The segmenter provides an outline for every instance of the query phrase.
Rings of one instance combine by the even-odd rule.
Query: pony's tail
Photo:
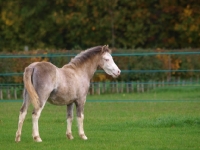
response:
[[[32,103],[35,109],[39,109],[39,107],[40,107],[38,94],[36,92],[35,88],[33,87],[32,80],[32,76],[34,68],[32,67],[26,67],[25,70],[23,78],[24,82],[24,85],[30,97]]]

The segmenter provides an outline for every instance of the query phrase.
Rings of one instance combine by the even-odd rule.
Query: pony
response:
[[[66,135],[68,139],[73,139],[72,131],[71,131],[73,116],[73,104],[75,104],[76,108],[77,121],[78,125],[78,132],[81,139],[88,140],[83,128],[84,112],[84,106],[90,85],[90,81],[92,78],[99,65],[107,74],[112,76],[113,78],[117,78],[120,74],[120,70],[113,60],[111,54],[111,50],[106,46],[99,46],[93,47],[82,52],[73,58],[69,63],[65,65],[61,68],[56,67],[56,66],[49,62],[35,62],[26,67],[23,76],[24,86],[23,99],[23,103],[21,107],[19,116],[18,127],[16,134],[15,141],[20,143],[23,123],[25,119],[30,102],[33,106],[32,119],[32,123],[33,127],[32,134],[34,141],[39,142],[43,142],[39,134],[39,129],[38,122],[41,113],[47,101],[52,104],[57,105],[67,105],[67,126]]]

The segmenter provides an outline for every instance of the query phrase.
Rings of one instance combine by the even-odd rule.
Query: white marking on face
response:
[[[103,56],[102,58],[103,58],[100,66],[104,69],[105,72],[115,78],[119,76],[121,71],[120,70],[117,66],[113,60],[113,59],[110,53],[106,52]]]

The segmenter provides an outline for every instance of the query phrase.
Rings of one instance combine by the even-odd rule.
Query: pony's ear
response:
[[[111,53],[111,50],[107,47],[110,47],[108,45],[104,45],[103,47],[102,45],[102,53],[107,52]]]

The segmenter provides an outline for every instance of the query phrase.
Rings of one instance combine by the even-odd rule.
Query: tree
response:
[[[170,49],[190,47],[195,48],[200,47],[200,36],[199,32],[200,28],[200,21],[199,17],[200,1],[190,0],[176,0],[172,1],[166,0],[153,0],[149,1],[143,0],[134,0],[136,1],[126,0],[121,1],[119,0],[84,0],[80,1],[74,0],[56,0],[52,1],[46,0],[37,0],[33,1],[29,0],[12,0],[6,1],[0,0],[0,7],[1,12],[0,19],[0,51],[6,50],[8,51],[19,50],[23,50],[26,44],[30,49],[83,49],[94,46],[108,44],[113,47],[130,49],[131,48],[165,48]]]

